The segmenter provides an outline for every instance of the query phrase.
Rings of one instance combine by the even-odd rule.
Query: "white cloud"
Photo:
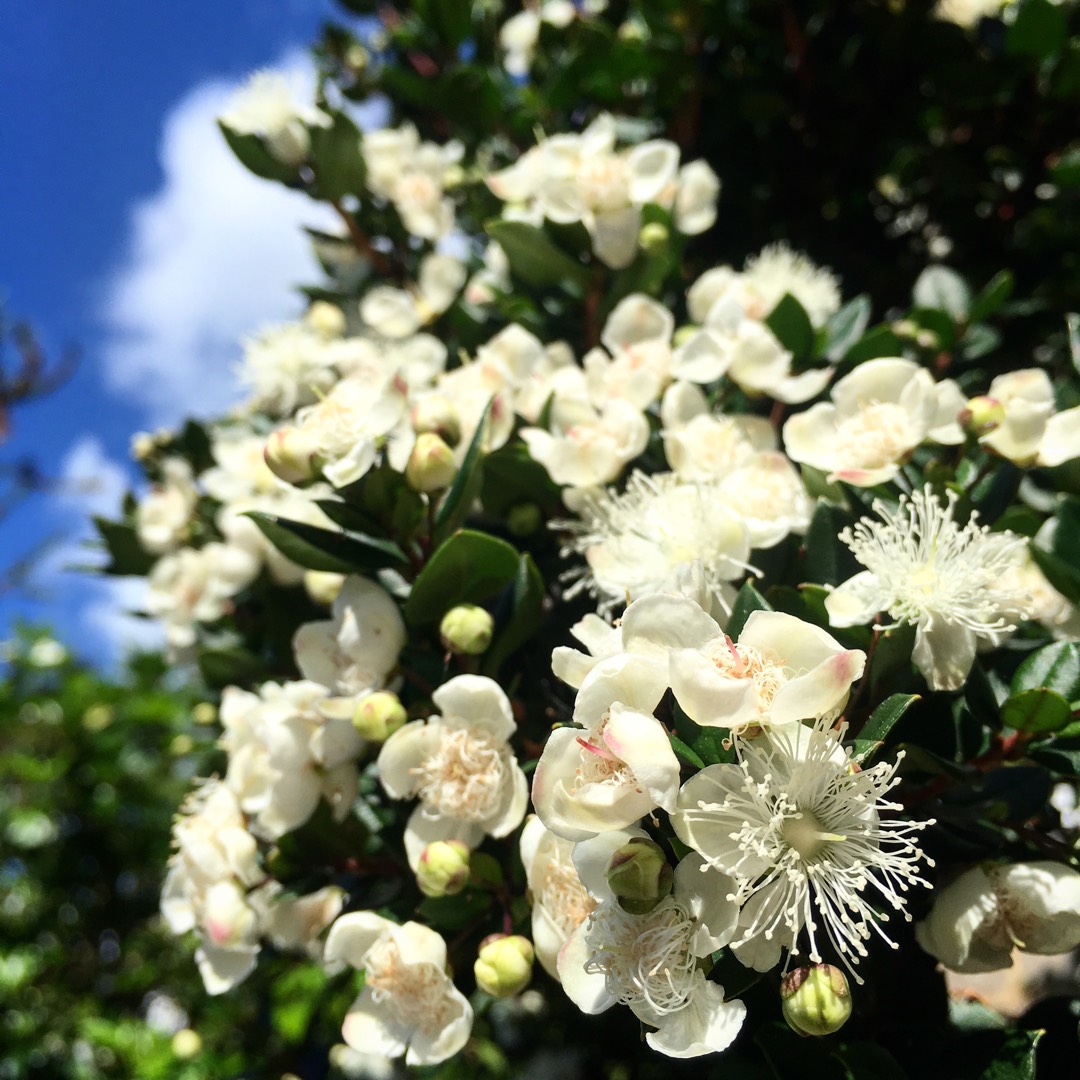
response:
[[[241,83],[217,80],[195,86],[165,119],[160,151],[164,176],[162,189],[133,208],[129,248],[124,262],[108,285],[103,313],[106,331],[103,355],[108,386],[146,411],[146,426],[173,425],[188,415],[207,416],[222,412],[239,398],[236,371],[240,356],[239,340],[267,323],[280,322],[299,313],[302,304],[293,286],[318,279],[318,269],[300,224],[333,227],[329,211],[301,194],[248,174],[227,148],[215,121]],[[295,52],[278,65],[310,96],[310,64]]]

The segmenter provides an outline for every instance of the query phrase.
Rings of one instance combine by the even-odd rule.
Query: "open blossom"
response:
[[[406,641],[404,621],[396,602],[376,583],[357,575],[347,578],[332,606],[332,619],[301,625],[294,635],[293,646],[297,664],[304,678],[320,684],[337,694],[352,695],[383,688]]]
[[[571,934],[597,905],[581,881],[573,861],[573,843],[549,831],[537,817],[531,815],[523,828],[520,841],[520,852],[532,901],[531,929],[537,958],[552,977],[558,978],[558,954]]]
[[[278,416],[288,416],[299,406],[314,402],[320,393],[329,389],[339,376],[333,365],[333,355],[324,336],[318,333],[301,321],[267,329],[257,336],[244,342],[244,356],[240,378],[253,389],[252,406]]]
[[[1080,874],[1073,868],[1050,860],[1026,863],[988,864],[971,868],[936,893],[935,902],[927,918],[915,926],[916,938],[921,947],[952,971],[968,973],[992,971],[1012,966],[1012,949],[1047,956],[1071,951],[1080,945]]]
[[[252,134],[261,137],[273,158],[285,165],[299,165],[307,157],[310,147],[309,126],[328,127],[333,122],[328,115],[315,107],[299,105],[294,102],[288,80],[283,74],[272,71],[258,71],[253,74],[246,86],[233,97],[226,112],[219,118],[223,125],[240,134]]]
[[[626,1004],[638,1019],[655,1029],[645,1036],[651,1048],[674,1058],[691,1058],[726,1049],[740,1032],[746,1009],[738,999],[726,1001],[723,987],[707,979],[699,962],[732,939],[738,908],[729,898],[733,880],[710,869],[700,857],[691,853],[675,869],[673,892],[647,914],[630,914],[620,907],[605,878],[612,854],[631,837],[646,835],[637,829],[608,833],[574,846],[574,862],[595,906],[568,939],[558,958],[558,970],[565,992],[584,1013],[597,1014],[617,1003]]]
[[[432,321],[452,304],[465,283],[467,275],[466,264],[448,254],[429,254],[421,261],[417,283],[409,288],[400,288],[388,285],[376,285],[366,292],[360,303],[360,314],[363,321],[375,333],[390,339],[408,338]]]
[[[336,717],[330,708],[328,689],[315,683],[302,681],[283,684],[265,683],[256,694],[230,686],[223,693],[220,715],[224,731],[222,744],[230,756],[225,782],[236,794],[244,811],[252,817],[252,828],[267,838],[276,839],[306,822],[324,796],[333,806],[335,819],[342,819],[355,800],[357,785],[356,762],[364,743],[351,724],[351,715]]]
[[[244,817],[235,795],[221,782],[210,779],[190,795],[174,825],[172,838],[175,849],[161,895],[161,913],[174,934],[197,930],[202,941],[195,957],[208,993],[217,995],[230,989],[253,971],[259,950],[259,925],[257,913],[248,901],[247,890],[264,876],[258,864],[256,840],[246,828]]]
[[[414,871],[426,846],[436,840],[458,839],[473,849],[486,835],[503,837],[523,821],[528,801],[528,784],[507,739],[517,730],[509,701],[499,685],[487,677],[461,674],[445,683],[431,696],[441,714],[406,724],[387,739],[378,758],[379,777],[390,797],[420,799],[406,826],[404,841],[409,862]]]
[[[830,271],[815,264],[803,253],[794,251],[783,242],[766,246],[758,255],[749,257],[746,261],[742,277],[743,284],[747,291],[760,299],[761,308],[767,316],[787,293],[793,296],[805,310],[815,328],[823,327],[829,316],[839,310],[841,298],[838,280]]]
[[[1047,373],[1041,369],[1035,368],[1008,372],[997,377],[991,383],[985,400],[1001,409],[1002,419],[987,433],[980,437],[980,443],[1019,465],[1056,466],[1080,456],[1080,406],[1055,413],[1053,386]]]
[[[635,470],[622,493],[606,490],[585,495],[579,508],[580,520],[557,523],[571,534],[563,552],[583,554],[588,565],[580,573],[579,589],[586,589],[600,600],[601,610],[608,611],[621,604],[653,593],[679,591],[682,576],[692,564],[701,563],[707,583],[722,606],[728,600],[729,583],[743,577],[749,567],[750,536],[746,523],[720,500],[715,484],[681,482],[674,474],[649,475]]]
[[[867,361],[836,383],[832,390],[832,402],[822,402],[789,418],[783,429],[784,445],[791,459],[825,471],[831,480],[840,479],[857,486],[872,486],[892,480],[909,454],[927,438],[942,442],[961,442],[963,437],[956,423],[955,383],[936,384],[928,372],[911,361],[901,358],[883,358]]]
[[[740,904],[739,930],[731,945],[742,962],[760,971],[769,970],[779,961],[782,949],[797,952],[804,932],[809,960],[820,963],[819,935],[823,934],[849,968],[868,952],[864,943],[874,933],[896,948],[881,926],[888,919],[875,908],[882,899],[907,918],[904,895],[911,886],[927,884],[918,874],[922,853],[913,837],[929,823],[883,817],[883,813],[902,809],[884,797],[895,784],[897,763],[881,763],[858,771],[839,742],[843,731],[832,731],[828,720],[807,727],[800,724],[770,730],[752,741],[736,736],[737,763],[708,766],[684,784],[672,822],[679,837],[702,856],[708,865],[736,879],[733,898]]]
[[[325,959],[327,963],[344,962],[365,973],[363,990],[350,1007],[342,1028],[343,1041],[355,1049],[392,1058],[404,1055],[407,1066],[434,1065],[454,1055],[465,1045],[471,1030],[473,1014],[470,1004],[448,976],[446,943],[438,933],[414,921],[399,925],[370,911],[350,913],[337,919],[326,938]]]
[[[153,554],[163,554],[180,546],[187,537],[189,524],[194,513],[198,497],[190,465],[182,458],[168,458],[162,464],[161,481],[140,501],[136,511],[136,529],[139,541],[145,550]]]
[[[933,690],[955,690],[964,684],[980,644],[994,645],[1013,627],[1013,619],[1027,617],[1030,603],[1015,572],[1025,562],[1025,541],[1009,531],[993,532],[977,523],[977,514],[962,528],[952,517],[958,496],[950,491],[943,507],[929,487],[901,499],[894,513],[875,500],[874,508],[882,520],[863,519],[839,535],[866,569],[836,588],[824,601],[832,626],[845,627],[868,623],[878,612],[887,612],[900,625],[915,625],[916,632],[913,661]]]
[[[536,813],[547,828],[557,835],[575,841],[628,826],[657,807],[672,810],[679,782],[679,765],[664,729],[653,713],[667,687],[667,665],[661,658],[622,652],[598,663],[586,676],[575,700],[574,721],[582,727],[559,727],[548,738],[534,774],[532,794]]]

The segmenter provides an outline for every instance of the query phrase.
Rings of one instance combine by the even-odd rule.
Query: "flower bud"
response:
[[[157,449],[157,445],[153,436],[146,432],[137,432],[131,439],[131,455],[137,461],[142,462],[148,459]]]
[[[532,943],[524,936],[495,934],[488,937],[481,944],[474,969],[477,984],[480,989],[497,998],[511,997],[521,992],[530,982],[535,954]]]
[[[666,250],[670,236],[668,228],[659,222],[650,222],[642,227],[639,234],[639,245],[647,254],[658,254]]]
[[[383,742],[406,722],[407,717],[406,712],[397,696],[389,691],[378,691],[367,695],[358,702],[352,718],[353,726],[361,736],[373,742]]]
[[[470,874],[470,849],[460,840],[430,842],[420,857],[416,873],[417,883],[421,891],[428,897],[437,898],[454,895],[462,891],[468,882]]]
[[[451,449],[440,436],[432,432],[423,432],[418,436],[405,469],[406,480],[414,490],[422,492],[435,492],[448,487],[457,473],[457,466]]]
[[[483,608],[470,604],[462,604],[450,609],[444,616],[440,625],[440,634],[443,645],[447,650],[456,654],[478,655],[484,652],[491,643],[494,625],[493,617]]]
[[[199,1054],[202,1049],[202,1038],[193,1028],[182,1028],[173,1035],[171,1046],[172,1052],[175,1057],[184,1060],[192,1058]]]
[[[1005,406],[997,399],[984,394],[969,399],[957,418],[959,423],[969,433],[976,436],[984,435],[994,430],[1005,420]]]
[[[96,733],[102,731],[114,721],[114,713],[112,707],[106,704],[98,703],[89,707],[83,714],[82,721],[84,729],[92,733]]]
[[[645,914],[651,911],[671,892],[673,881],[673,871],[659,845],[645,837],[634,837],[615,851],[608,865],[607,881],[619,904],[624,910],[632,914]]]
[[[343,587],[345,576],[339,573],[308,570],[304,572],[303,582],[305,590],[314,602],[327,606],[331,606]]]
[[[674,333],[672,343],[673,348],[681,347],[698,334],[701,328],[698,325],[688,324],[677,328]]]
[[[413,407],[411,414],[411,423],[417,433],[433,433],[439,436],[448,444],[456,444],[460,438],[460,424],[457,410],[451,401],[442,395],[432,394],[418,401]]]
[[[364,46],[358,43],[352,43],[345,52],[344,62],[351,75],[355,78],[362,74],[367,68],[370,60],[368,51]]]
[[[336,304],[321,300],[315,300],[310,306],[305,315],[305,320],[309,327],[318,334],[327,338],[337,338],[343,336],[346,326],[345,315],[341,308]]]
[[[289,426],[274,431],[269,437],[264,452],[264,458],[267,465],[277,477],[289,483],[296,484],[312,479],[316,472],[314,461],[318,446],[312,436],[301,428]]]
[[[780,988],[783,1014],[789,1026],[799,1034],[819,1036],[834,1033],[846,1023],[852,1012],[852,1001],[846,977],[838,968],[825,964],[796,968],[783,977]]]
[[[533,503],[519,503],[510,508],[507,518],[507,527],[513,535],[522,537],[531,535],[539,529],[542,523],[542,517],[539,507]]]
[[[192,717],[195,723],[201,725],[208,725],[216,722],[218,714],[216,708],[212,703],[206,702],[201,702],[196,704],[192,712]]]

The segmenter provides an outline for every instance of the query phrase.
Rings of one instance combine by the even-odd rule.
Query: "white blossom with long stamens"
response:
[[[887,612],[897,623],[916,626],[913,660],[932,690],[954,690],[966,681],[979,644],[993,644],[1014,628],[1013,620],[1028,616],[1030,603],[1015,573],[1025,562],[1025,540],[1008,531],[993,532],[978,523],[976,514],[962,527],[953,518],[958,495],[949,491],[944,507],[929,487],[901,499],[897,511],[888,511],[878,500],[873,504],[882,521],[865,518],[839,535],[866,569],[837,587],[824,602],[832,626],[847,627],[868,622],[877,612]]]
[[[737,883],[730,897],[740,904],[740,929],[731,946],[746,965],[765,972],[777,964],[783,948],[795,953],[805,932],[807,954],[812,962],[822,962],[821,947],[826,940],[849,970],[868,952],[865,943],[873,932],[896,949],[882,925],[889,919],[875,907],[882,900],[909,920],[905,894],[914,885],[927,885],[918,870],[924,857],[914,838],[928,823],[881,816],[902,808],[884,797],[896,783],[897,761],[858,770],[840,742],[844,729],[832,730],[827,719],[812,726],[794,725],[771,731],[752,741],[735,736],[737,763],[708,766],[682,786],[672,822],[679,837],[702,856],[706,864],[731,876]]]

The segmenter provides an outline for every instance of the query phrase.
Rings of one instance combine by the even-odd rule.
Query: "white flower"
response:
[[[620,653],[597,664],[584,679],[575,702],[574,721],[582,727],[559,727],[550,734],[534,773],[532,795],[538,817],[551,832],[570,840],[582,840],[602,832],[625,828],[658,806],[671,810],[678,788],[680,767],[665,730],[652,714],[667,688],[667,665],[662,659],[634,653]]]
[[[804,534],[808,528],[814,506],[798,473],[784,454],[779,452],[759,452],[744,461],[720,480],[717,489],[718,497],[742,519],[747,526],[751,548],[764,549],[774,546],[791,533]]]
[[[537,957],[546,971],[558,979],[557,955],[571,934],[595,907],[596,903],[582,884],[572,859],[573,843],[550,832],[536,816],[530,816],[521,833],[520,852],[532,901],[532,935]]]
[[[400,926],[371,912],[358,912],[339,917],[328,933],[325,952],[326,963],[344,962],[364,972],[364,987],[350,1008],[342,1027],[343,1040],[355,1049],[391,1057],[405,1056],[407,1066],[434,1065],[454,1055],[463,1047],[471,1032],[472,1008],[446,973],[447,958],[445,941],[434,931],[413,921]]]
[[[433,702],[442,714],[407,724],[392,735],[383,746],[378,759],[379,776],[385,790],[394,799],[418,797],[421,801],[410,817],[405,833],[406,854],[414,871],[426,845],[434,840],[457,839],[474,848],[485,835],[504,837],[523,821],[528,801],[528,786],[507,739],[517,730],[508,698],[496,682],[483,676],[462,675],[450,680],[433,693]]]
[[[686,235],[696,235],[706,231],[714,224],[717,216],[717,203],[721,188],[720,179],[704,159],[682,165],[678,174],[678,186],[674,207],[674,221],[679,231]]]
[[[325,338],[303,323],[292,323],[264,330],[258,337],[244,341],[244,358],[240,373],[242,381],[251,386],[253,391],[253,407],[280,416],[290,415],[298,406],[312,403],[336,381],[338,376],[333,364],[334,353]]]
[[[711,866],[736,879],[733,897],[741,905],[739,936],[731,943],[741,961],[760,971],[770,970],[779,960],[782,948],[797,952],[801,933],[806,932],[809,959],[820,963],[819,936],[823,934],[849,969],[867,952],[864,942],[872,931],[896,948],[880,925],[888,918],[878,913],[873,902],[884,898],[895,911],[904,911],[905,893],[912,884],[926,884],[917,872],[922,853],[911,836],[930,823],[882,819],[881,812],[902,809],[884,797],[895,784],[896,763],[882,763],[857,771],[826,719],[809,728],[797,725],[774,729],[751,741],[735,736],[738,763],[707,766],[682,787],[672,822],[678,835]]]
[[[707,980],[698,961],[730,941],[738,911],[727,895],[735,883],[712,870],[693,853],[676,866],[673,892],[648,914],[636,915],[622,911],[606,882],[606,870],[612,854],[632,836],[645,836],[639,829],[610,833],[574,846],[574,861],[580,876],[597,905],[570,936],[559,957],[558,968],[565,992],[585,1014],[600,1013],[617,1002],[627,1005],[638,1019],[656,1029],[645,1037],[651,1048],[674,1058],[689,1058],[723,1050],[733,1042],[745,1018],[745,1008],[739,1000],[725,1001],[723,987]]]
[[[404,621],[397,604],[378,584],[361,577],[348,577],[332,606],[332,620],[303,624],[294,635],[293,648],[297,664],[303,676],[339,694],[354,695],[383,688],[406,640]]]
[[[916,626],[913,660],[932,690],[953,690],[963,685],[980,644],[995,644],[1003,633],[1013,629],[1012,619],[1026,617],[1029,603],[1025,594],[1008,584],[1009,574],[1025,561],[1024,540],[1008,531],[994,533],[977,523],[977,514],[962,528],[952,518],[958,495],[950,491],[944,508],[929,488],[901,497],[897,511],[889,512],[876,500],[873,507],[882,520],[863,518],[851,529],[846,529],[839,535],[866,569],[839,586],[825,600],[831,625],[845,627],[867,623],[878,612],[888,612],[899,624]]]
[[[1000,404],[1004,411],[1003,420],[991,431],[980,438],[980,442],[1002,456],[1020,465],[1056,466],[1080,456],[1080,406],[1055,414],[1053,387],[1048,375],[1041,369],[1023,369],[999,375],[991,383],[987,397]]]
[[[950,419],[948,430],[938,430],[939,395],[951,393],[952,383],[936,384],[928,372],[913,362],[899,357],[868,360],[836,383],[832,390],[832,402],[822,402],[788,419],[783,428],[784,445],[791,459],[828,472],[830,481],[840,479],[857,486],[873,486],[894,479],[906,457],[927,438],[950,439],[960,434]]]
[[[1047,860],[1029,863],[991,864],[974,867],[940,890],[926,920],[915,925],[917,943],[950,970],[967,973],[993,971],[1012,966],[1012,949],[1043,955],[1070,952],[1080,944],[1080,873],[1067,866]]]
[[[317,108],[293,103],[289,82],[280,72],[258,71],[253,74],[245,87],[234,96],[228,110],[219,117],[222,124],[239,134],[253,134],[262,138],[272,156],[284,165],[298,165],[304,161],[310,149],[308,126],[328,127],[333,123],[329,116]]]
[[[154,486],[140,502],[136,511],[136,529],[139,541],[145,550],[153,554],[161,554],[175,549],[187,538],[189,526],[198,498],[190,465],[181,458],[169,457],[162,464],[162,482]]]
[[[746,523],[723,504],[714,485],[681,482],[674,474],[649,475],[635,470],[622,493],[605,490],[586,495],[579,509],[581,521],[560,521],[556,524],[574,534],[563,551],[583,554],[589,567],[580,571],[578,587],[598,597],[603,611],[653,593],[679,591],[683,573],[694,563],[702,564],[706,581],[721,604],[725,604],[727,583],[742,577],[749,567],[750,539]]]
[[[746,287],[761,298],[764,314],[768,315],[785,294],[790,294],[800,303],[816,328],[822,327],[830,315],[839,309],[841,299],[838,280],[829,270],[817,266],[806,255],[794,251],[782,242],[765,247],[759,255],[748,258],[745,264],[743,278]]]
[[[953,23],[967,29],[973,28],[985,17],[995,17],[1007,6],[1015,2],[1015,0],[939,0],[932,13],[935,18]]]
[[[344,890],[336,886],[327,886],[313,893],[300,896],[289,896],[277,881],[269,881],[249,895],[248,900],[259,915],[263,935],[279,949],[304,951],[315,959],[322,959],[323,948],[318,937],[339,915],[346,899]]]

